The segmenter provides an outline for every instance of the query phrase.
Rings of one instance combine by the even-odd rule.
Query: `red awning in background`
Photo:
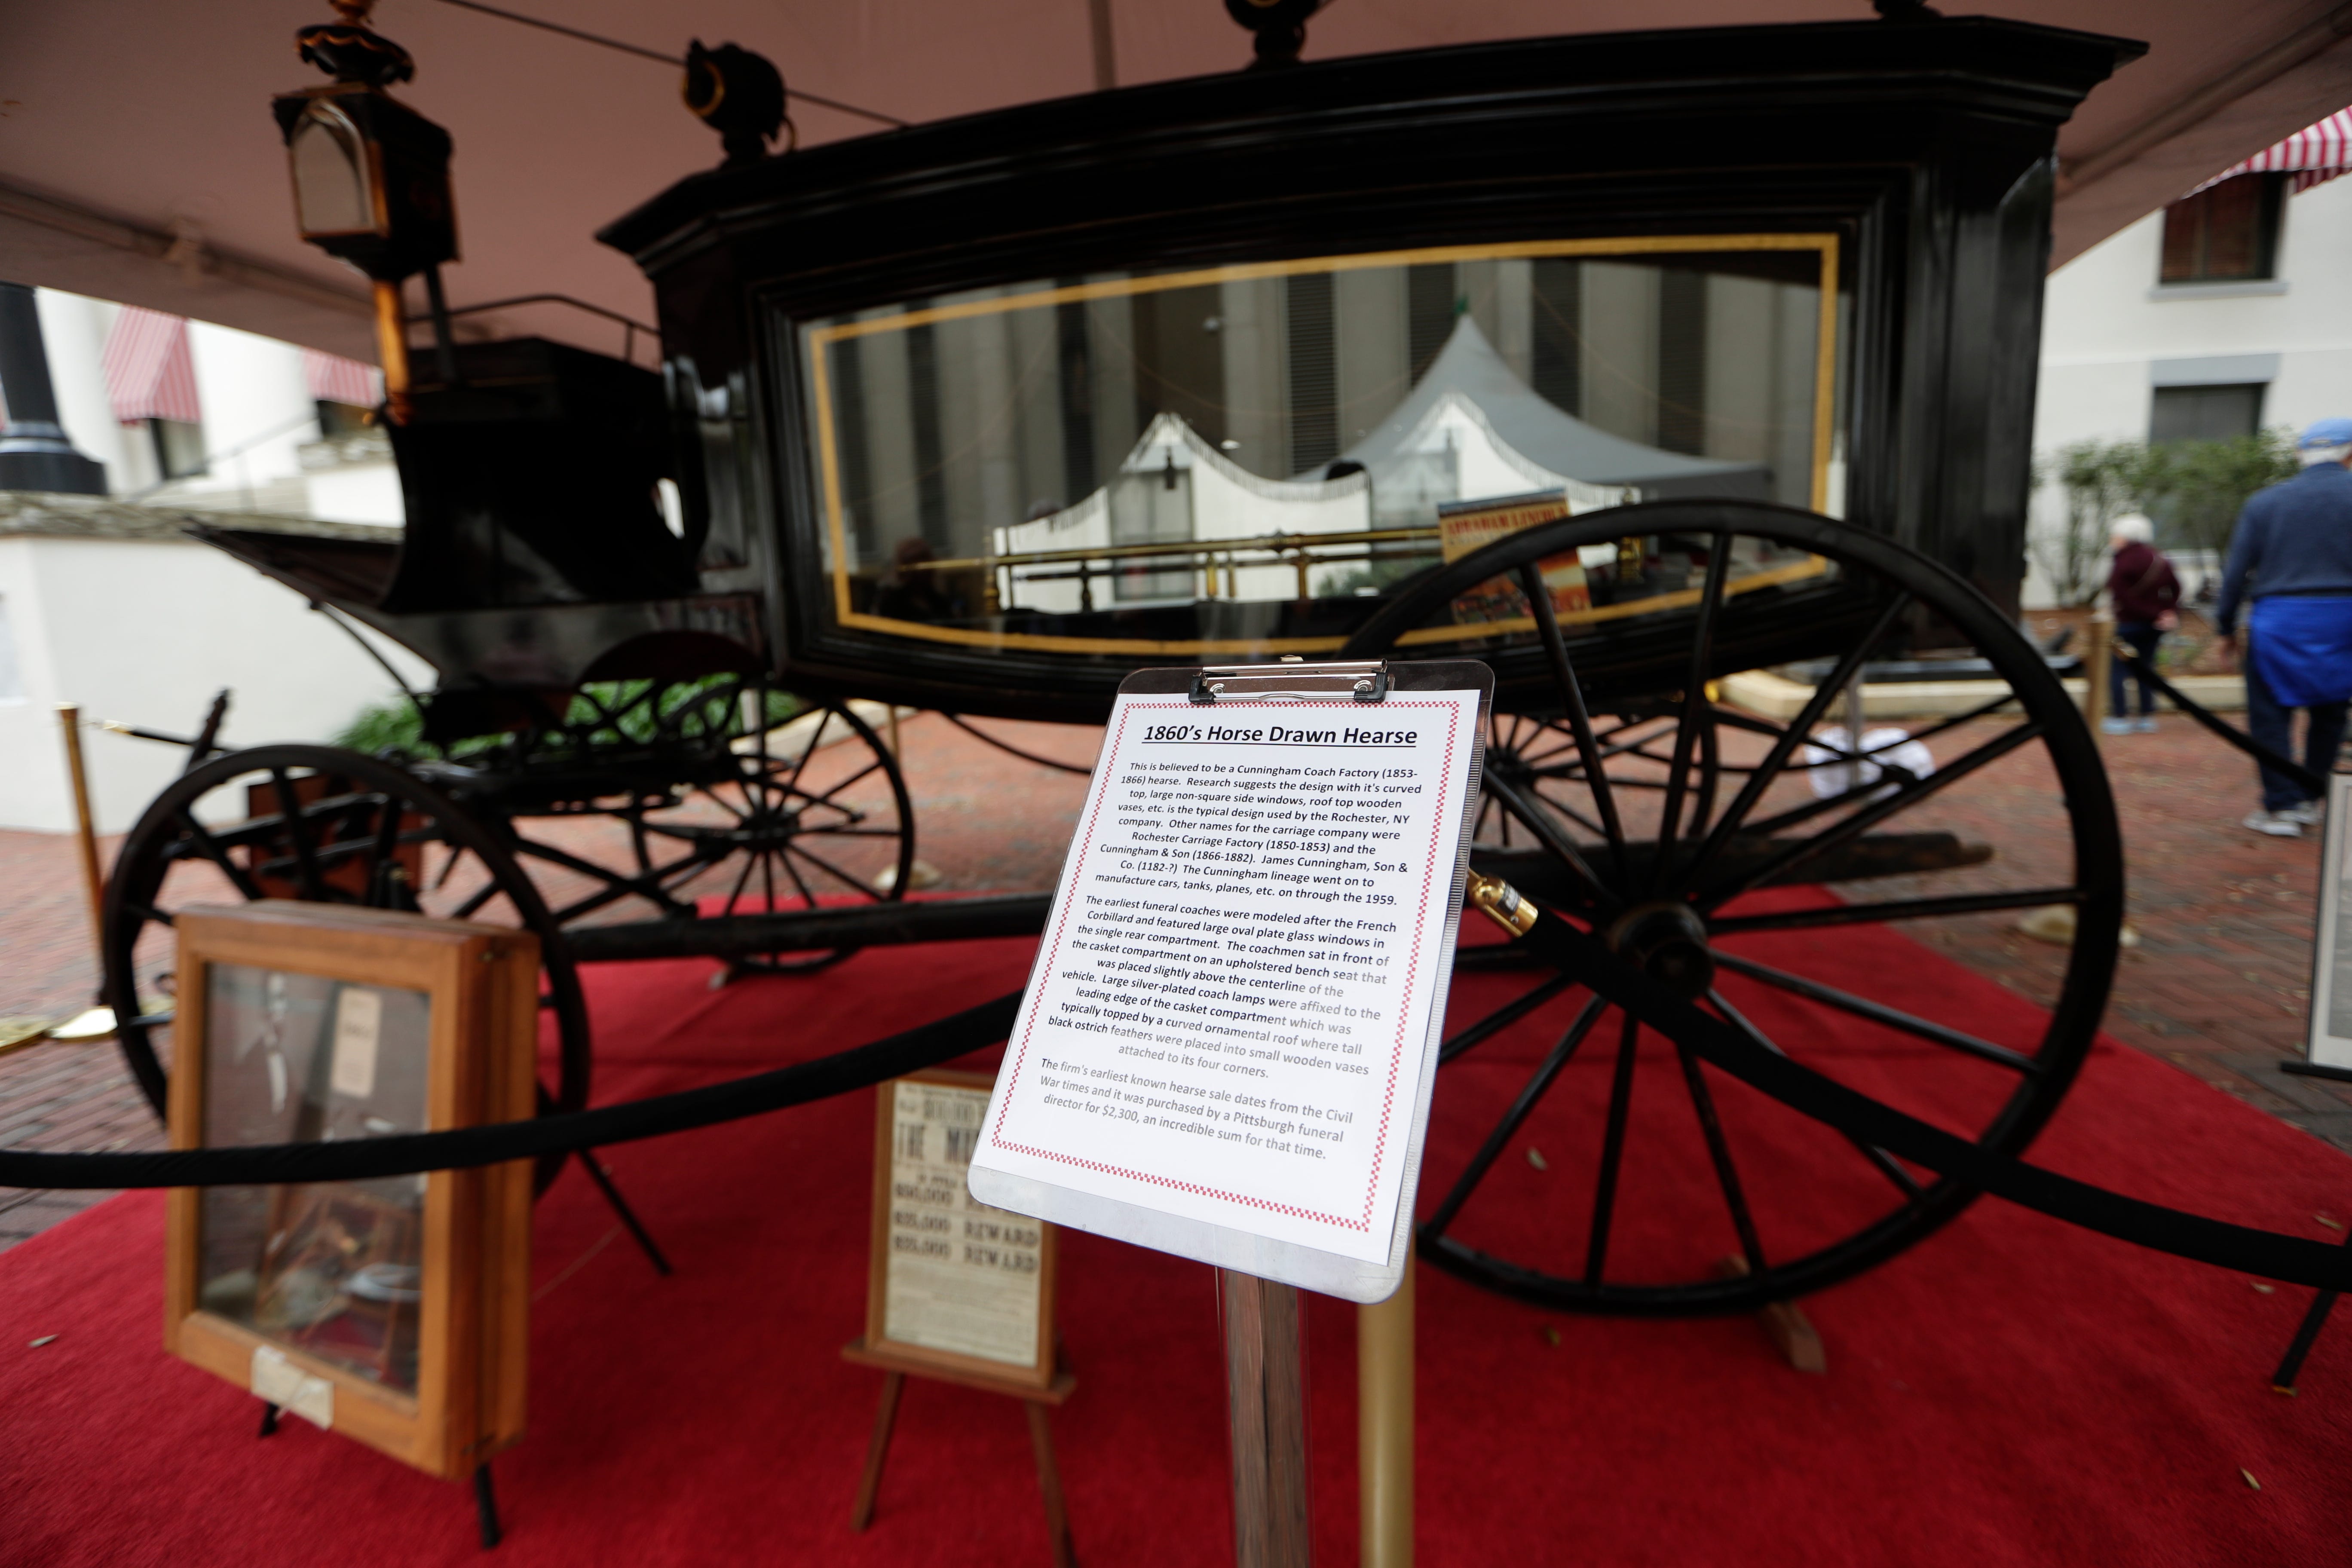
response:
[[[2352,107],[2340,110],[2233,166],[2197,187],[2200,191],[2229,178],[2258,173],[2293,173],[2292,190],[2298,194],[2352,170]]]
[[[153,418],[200,424],[201,415],[186,319],[135,306],[124,306],[118,316],[102,353],[102,369],[112,409],[120,421],[129,425]]]
[[[319,400],[371,408],[383,402],[377,369],[354,360],[306,348],[302,355],[305,376],[311,395]]]

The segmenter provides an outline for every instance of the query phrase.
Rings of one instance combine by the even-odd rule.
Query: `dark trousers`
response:
[[[2292,709],[2283,705],[2263,679],[2250,651],[2242,660],[2248,705],[2248,730],[2255,742],[2284,757],[2294,758]],[[2347,704],[2340,702],[2307,707],[2304,767],[2323,778],[2331,773],[2346,731]],[[2259,765],[2264,809],[2277,811],[2291,808],[2313,797],[2305,788],[2268,765]]]
[[[2134,650],[2136,660],[2112,659],[2109,711],[2117,718],[2126,717],[2126,674],[2137,683],[2139,698],[2139,714],[2144,717],[2155,712],[2156,691],[2147,676],[2156,668],[2157,650],[2165,634],[2150,623],[2119,622],[2115,628],[2116,638]]]

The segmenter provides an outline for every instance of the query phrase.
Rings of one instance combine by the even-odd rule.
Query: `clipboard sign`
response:
[[[1494,683],[1485,664],[1450,661],[1139,670],[1124,682],[969,1172],[972,1195],[993,1206],[1359,1302],[1384,1300],[1403,1277]]]
[[[2352,1076],[2352,825],[2347,825],[2347,813],[2352,813],[2352,774],[2336,773],[2329,775],[2318,890],[2318,928],[2315,943],[2306,1057],[2312,1065],[2332,1070],[2324,1076]]]

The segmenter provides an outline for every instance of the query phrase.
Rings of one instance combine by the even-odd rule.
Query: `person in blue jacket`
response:
[[[2236,647],[2238,610],[2250,599],[2244,670],[2250,731],[2256,742],[2282,756],[2293,757],[2293,709],[2305,710],[2305,767],[2323,778],[2333,771],[2352,697],[2352,418],[2333,418],[2311,424],[2297,442],[2303,473],[2256,493],[2243,507],[2229,548],[2215,623],[2224,647]],[[2319,820],[2324,802],[2273,767],[2261,766],[2262,805],[2243,819],[2243,826],[2269,836],[2294,837]]]

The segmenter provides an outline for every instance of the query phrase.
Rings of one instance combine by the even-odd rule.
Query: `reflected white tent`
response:
[[[1433,503],[1570,487],[1572,504],[1581,490],[1634,489],[1646,500],[1699,495],[1770,500],[1772,473],[1765,464],[1689,457],[1617,436],[1560,410],[1519,379],[1469,315],[1459,316],[1449,340],[1402,405],[1339,459],[1360,464],[1371,474],[1381,517],[1427,516]]]

